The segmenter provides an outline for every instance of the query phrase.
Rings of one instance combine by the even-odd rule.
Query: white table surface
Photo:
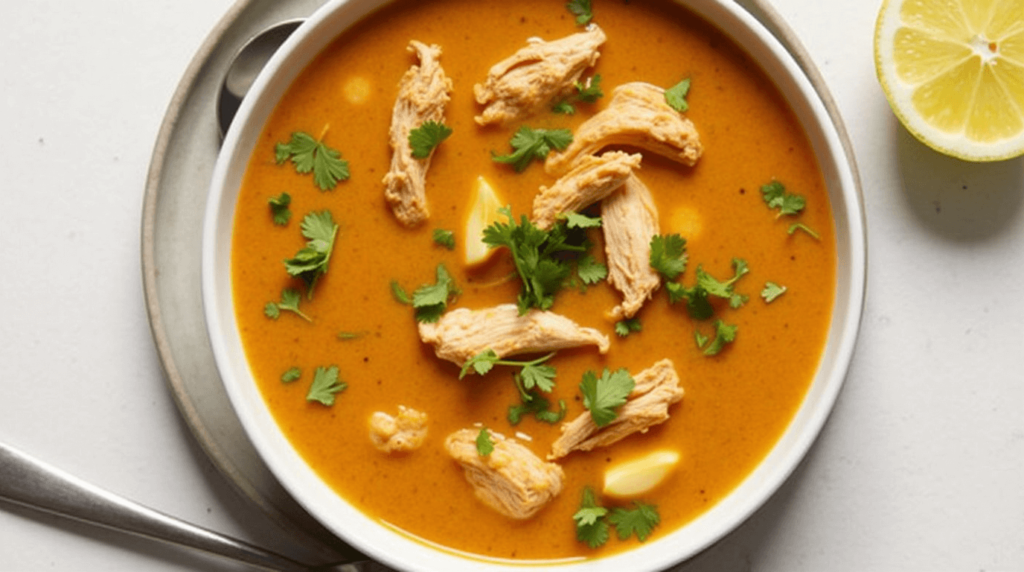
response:
[[[808,459],[769,505],[729,541],[696,559],[686,570],[745,571],[1024,571],[1024,159],[986,165],[965,164],[936,154],[914,141],[893,118],[875,79],[871,43],[878,0],[772,0],[815,59],[848,125],[863,179],[869,232],[868,298],[858,349],[836,410]],[[285,551],[289,547],[255,509],[241,500],[199,449],[171,399],[150,335],[141,282],[140,235],[143,188],[156,135],[171,96],[196,49],[230,5],[231,0],[0,1],[0,249],[0,439],[112,491],[207,527]],[[239,570],[233,564],[0,503],[0,570]]]

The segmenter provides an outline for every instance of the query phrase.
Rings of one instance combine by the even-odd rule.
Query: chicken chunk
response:
[[[570,171],[560,178],[550,187],[542,186],[533,203],[533,222],[539,229],[551,229],[559,215],[570,212],[576,212],[608,196],[618,189],[640,164],[642,158],[640,154],[629,154],[619,151],[613,151],[597,156],[588,155],[581,158]]]
[[[399,84],[399,93],[393,108],[389,142],[393,154],[389,171],[384,178],[385,196],[396,217],[403,225],[413,227],[430,216],[426,196],[426,177],[432,155],[424,158],[413,157],[408,134],[428,121],[443,122],[445,106],[451,98],[452,82],[446,76],[438,61],[442,49],[437,45],[428,46],[415,40],[410,42],[408,49],[416,54],[420,65],[413,65],[404,75]]]
[[[632,146],[658,154],[688,166],[694,165],[704,151],[698,133],[691,121],[673,109],[666,103],[663,88],[641,82],[633,82],[620,85],[614,89],[608,106],[587,120],[576,130],[572,143],[563,151],[550,153],[546,159],[545,168],[549,174],[558,175],[571,169],[580,156],[597,153],[609,146]]]
[[[493,449],[489,455],[483,456],[477,451],[476,441],[479,431],[471,429],[462,429],[450,435],[445,444],[447,451],[463,468],[466,479],[471,484],[478,499],[500,513],[512,519],[523,520],[532,516],[561,492],[564,474],[559,465],[542,460],[525,446],[494,432],[490,432]]]
[[[370,429],[370,438],[376,448],[385,453],[398,452],[408,452],[419,448],[426,438],[428,417],[425,413],[403,406],[399,406],[399,412],[396,417],[380,411],[372,414],[369,421]]]
[[[591,24],[586,31],[548,42],[535,38],[528,39],[528,45],[491,68],[485,81],[474,86],[474,94],[477,102],[486,107],[475,119],[479,125],[505,124],[550,106],[556,99],[568,95],[584,71],[595,63],[599,56],[598,49],[606,39],[604,32],[595,24]]]
[[[635,433],[644,433],[651,427],[669,419],[668,407],[682,399],[684,392],[679,383],[679,378],[672,360],[664,359],[634,376],[635,386],[626,403],[620,407],[614,420],[604,427],[597,427],[589,411],[562,425],[560,436],[552,446],[552,451],[548,456],[549,460],[559,459],[576,450],[585,451],[615,443]]]
[[[627,319],[634,316],[660,285],[660,276],[650,265],[651,238],[659,232],[659,216],[657,207],[649,189],[634,175],[629,177],[619,191],[604,199],[600,205],[609,283],[623,295],[622,303],[610,311],[610,317],[615,320]]]
[[[489,348],[501,357],[519,354],[544,352],[573,347],[596,345],[602,354],[608,351],[610,344],[609,338],[596,329],[581,327],[568,318],[548,311],[532,310],[521,316],[515,304],[504,304],[492,308],[476,310],[462,308],[446,312],[437,323],[419,323],[419,333],[422,341],[434,345],[436,356],[461,366],[469,359]]]

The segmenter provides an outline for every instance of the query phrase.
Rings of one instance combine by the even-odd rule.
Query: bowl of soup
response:
[[[266,464],[298,502],[333,533],[371,557],[399,569],[463,570],[555,567],[566,570],[655,570],[690,558],[728,534],[769,498],[806,455],[840,392],[856,340],[865,289],[865,233],[854,173],[821,100],[791,57],[753,17],[728,0],[567,3],[531,0],[517,2],[337,0],[326,4],[300,27],[260,75],[227,135],[214,172],[204,227],[202,280],[206,318],[218,369],[237,416]]]

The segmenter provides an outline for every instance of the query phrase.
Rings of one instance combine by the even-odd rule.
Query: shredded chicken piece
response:
[[[404,75],[399,84],[399,93],[393,109],[390,131],[390,146],[392,150],[391,168],[384,178],[385,196],[396,217],[403,225],[413,227],[429,217],[425,186],[426,173],[429,168],[431,156],[424,158],[413,158],[409,140],[409,132],[428,121],[443,122],[445,106],[451,98],[452,82],[445,75],[438,61],[442,49],[437,45],[428,46],[415,40],[410,42],[407,49],[417,55],[420,65],[413,65]]]
[[[537,353],[587,345],[596,345],[601,353],[606,353],[610,345],[609,338],[597,330],[580,326],[570,319],[549,311],[531,310],[521,316],[515,304],[504,304],[492,308],[477,310],[461,308],[447,312],[436,323],[419,323],[419,333],[422,341],[434,345],[436,356],[462,366],[468,359],[489,348],[501,357],[526,353]]]
[[[660,277],[650,264],[651,238],[659,232],[659,216],[657,207],[649,190],[635,175],[629,177],[619,191],[604,199],[600,205],[609,283],[623,295],[623,302],[609,313],[613,320],[627,319],[634,316],[660,285]]]
[[[427,434],[427,424],[428,418],[426,414],[417,410],[403,406],[399,406],[399,412],[396,417],[380,411],[372,414],[369,421],[370,429],[370,438],[376,448],[386,453],[411,451],[419,448],[423,443]]]
[[[614,89],[608,106],[587,120],[576,130],[572,143],[561,152],[552,151],[546,159],[545,168],[549,174],[557,175],[568,171],[582,155],[594,154],[609,146],[627,145],[650,151],[689,166],[694,165],[704,151],[699,136],[691,121],[673,109],[666,103],[663,88],[641,82],[633,82],[620,85]]]
[[[525,446],[494,432],[489,431],[494,447],[492,452],[486,456],[480,455],[475,444],[479,430],[463,429],[449,435],[445,444],[447,451],[463,468],[466,479],[473,487],[476,497],[490,507],[504,515],[514,519],[521,520],[529,518],[561,492],[564,473],[559,465],[542,460]]]
[[[553,226],[558,216],[570,212],[576,212],[610,195],[619,188],[640,164],[642,158],[641,154],[629,154],[619,151],[613,151],[597,156],[588,155],[581,157],[571,170],[560,178],[550,187],[542,186],[533,203],[533,222],[538,228],[548,229]]]
[[[477,103],[487,106],[475,119],[479,125],[504,124],[547,107],[556,99],[569,94],[585,69],[593,65],[600,55],[598,49],[606,39],[604,32],[595,24],[591,24],[585,31],[549,42],[536,38],[529,39],[527,45],[508,58],[494,65],[490,70],[484,83],[474,85],[474,93]]]
[[[634,376],[635,386],[626,403],[619,408],[616,419],[604,427],[597,427],[588,411],[561,426],[561,435],[552,446],[552,451],[548,456],[548,460],[559,459],[576,450],[587,451],[614,443],[634,433],[645,433],[651,427],[669,419],[668,407],[682,399],[684,392],[679,383],[679,378],[671,359],[663,359]]]

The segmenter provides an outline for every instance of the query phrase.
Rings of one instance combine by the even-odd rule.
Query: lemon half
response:
[[[488,247],[483,241],[483,231],[499,218],[498,209],[504,205],[495,188],[483,176],[479,176],[474,183],[471,198],[470,207],[464,224],[465,234],[463,256],[464,262],[468,265],[475,265],[484,262],[492,255],[495,250]]]
[[[885,0],[879,12],[874,43],[876,70],[882,87],[897,117],[912,134],[926,144],[945,154],[971,161],[992,161],[1024,155],[1024,0]]]

